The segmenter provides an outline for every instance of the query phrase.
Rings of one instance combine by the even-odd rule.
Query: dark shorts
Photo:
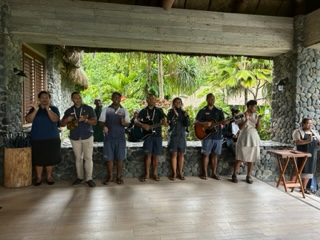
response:
[[[124,160],[126,157],[126,141],[120,140],[110,141],[106,141],[105,139],[104,143],[103,152],[103,156],[104,160],[108,161],[115,160]]]
[[[214,140],[209,138],[202,141],[202,148],[201,152],[202,154],[207,156],[211,154],[212,153],[217,154],[215,155],[219,155],[221,154],[222,146],[222,140]]]
[[[185,153],[186,151],[186,141],[185,137],[173,137],[169,139],[168,144],[168,148],[170,152],[178,152]]]
[[[149,136],[144,140],[143,147],[145,154],[149,154],[152,153],[156,155],[162,155],[162,137],[154,136]]]

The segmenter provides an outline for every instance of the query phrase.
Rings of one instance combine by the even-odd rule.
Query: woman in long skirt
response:
[[[247,109],[244,113],[244,117],[236,121],[239,127],[240,133],[236,145],[236,161],[234,165],[234,171],[232,176],[232,180],[234,183],[238,183],[237,174],[238,170],[242,162],[247,162],[247,171],[246,182],[252,185],[253,181],[251,175],[252,167],[254,162],[260,158],[260,138],[258,134],[258,130],[260,127],[260,120],[263,115],[256,115],[257,107],[257,101],[253,100],[247,101]]]
[[[53,169],[53,165],[60,163],[60,148],[61,142],[57,124],[59,120],[60,116],[59,111],[57,107],[51,105],[51,95],[46,91],[41,91],[38,95],[39,104],[35,104],[30,110],[26,116],[26,121],[32,124],[31,135],[32,157],[32,161],[36,171],[36,180],[34,183],[35,187],[41,185],[42,179],[42,174],[44,167],[46,170],[46,178],[47,184],[52,185],[54,184],[54,180],[52,176]]]

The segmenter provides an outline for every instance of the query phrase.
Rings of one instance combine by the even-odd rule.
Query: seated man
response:
[[[224,126],[223,130],[222,130],[225,141],[227,147],[234,157],[235,157],[235,144],[237,140],[239,132],[239,128],[234,119]],[[232,116],[235,117],[240,111],[237,109],[232,109]]]

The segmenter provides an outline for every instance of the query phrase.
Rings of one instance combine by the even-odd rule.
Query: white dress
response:
[[[251,117],[249,119],[246,124],[240,131],[240,132],[236,145],[236,160],[240,160],[246,162],[254,162],[260,158],[260,138],[257,131],[256,126],[256,125],[258,118],[257,114],[253,113]],[[245,121],[245,118],[242,118],[236,121],[237,124],[241,123]]]

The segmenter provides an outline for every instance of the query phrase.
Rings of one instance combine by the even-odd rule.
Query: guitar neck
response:
[[[221,124],[226,121],[232,120],[233,118],[232,116],[231,118],[227,118],[221,121],[217,122],[216,122],[210,126],[212,127],[212,128],[217,126]]]
[[[150,125],[150,128],[153,128],[151,129],[159,127],[163,124],[162,123],[158,123],[156,124]]]

